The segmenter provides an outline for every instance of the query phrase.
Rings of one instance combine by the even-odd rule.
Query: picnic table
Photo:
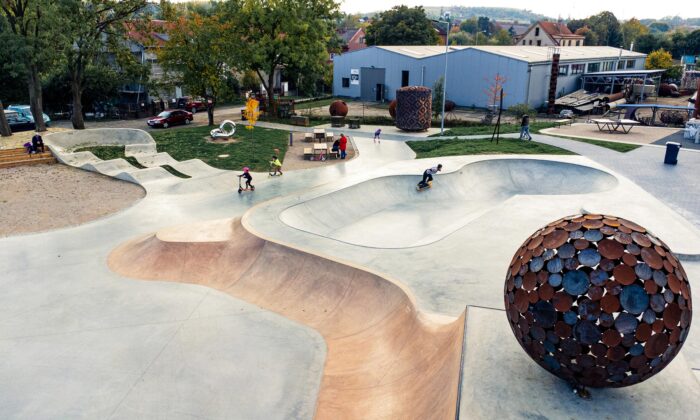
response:
[[[616,120],[610,119],[592,119],[591,122],[595,123],[599,130],[599,131],[603,131],[607,130],[609,133],[620,132],[627,134],[630,132],[633,127],[640,124],[638,121],[627,119],[620,119]]]
[[[325,142],[326,138],[326,133],[324,129],[321,129],[315,128],[313,131],[315,141],[320,141]]]

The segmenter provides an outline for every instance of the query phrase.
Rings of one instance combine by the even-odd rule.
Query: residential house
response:
[[[534,24],[522,35],[516,38],[516,45],[539,46],[583,46],[585,37],[583,35],[579,35],[572,33],[565,23],[561,22],[538,21]]]
[[[344,53],[366,48],[367,46],[365,39],[365,29],[363,26],[358,29],[344,29],[337,32],[342,42],[342,52]]]

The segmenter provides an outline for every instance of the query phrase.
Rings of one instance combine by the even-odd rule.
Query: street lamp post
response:
[[[450,16],[447,12],[446,14],[440,17],[442,18],[447,25],[447,29],[445,41],[446,46],[445,53],[445,61],[443,81],[442,107],[441,118],[441,128],[440,133],[442,136],[444,132],[445,110],[446,96],[447,74],[447,64],[449,48],[449,36],[451,24],[450,21]],[[442,20],[435,20],[438,22],[442,22]]]

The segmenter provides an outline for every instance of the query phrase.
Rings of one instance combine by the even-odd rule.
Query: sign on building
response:
[[[353,85],[359,85],[360,83],[360,78],[359,69],[351,69],[350,72],[350,83]]]

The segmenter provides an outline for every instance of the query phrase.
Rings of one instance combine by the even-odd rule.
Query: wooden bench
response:
[[[305,116],[301,116],[295,115],[291,117],[291,121],[292,125],[308,127],[309,125],[309,117]]]
[[[562,119],[556,120],[553,122],[555,128],[564,125],[573,125],[571,124],[575,121],[574,120],[573,118],[569,119],[568,118],[566,119]]]
[[[307,159],[313,155],[313,148],[304,148],[303,150],[304,158]]]

